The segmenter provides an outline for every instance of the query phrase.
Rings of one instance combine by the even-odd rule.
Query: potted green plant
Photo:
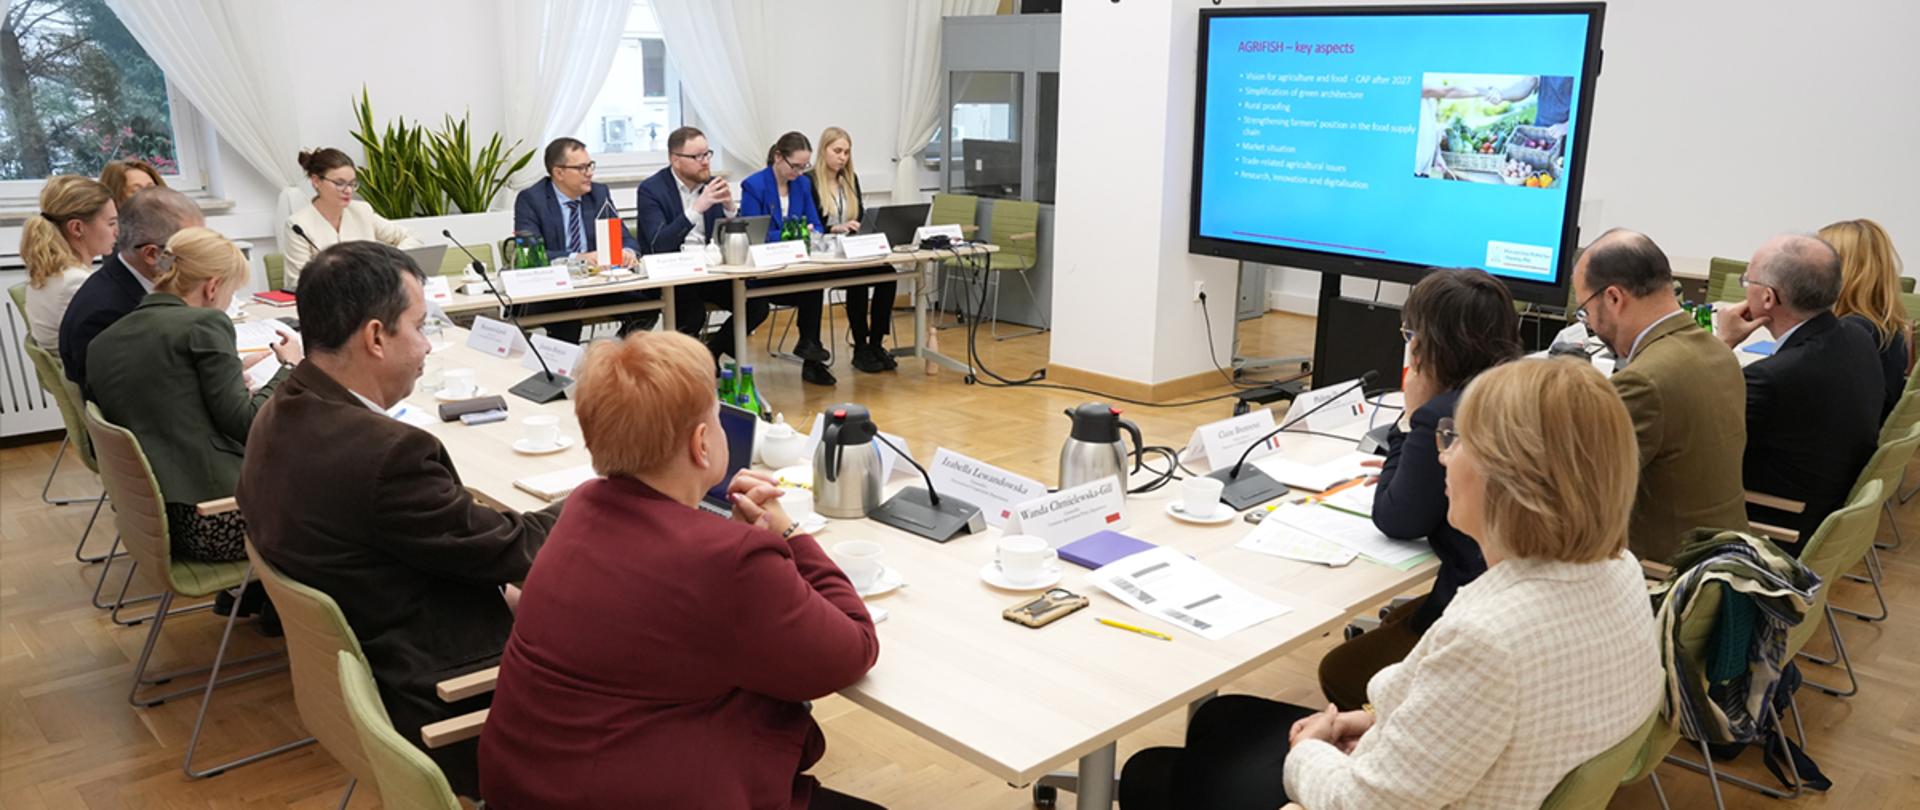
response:
[[[389,120],[383,130],[375,127],[368,90],[363,86],[362,96],[355,110],[358,128],[352,135],[362,146],[364,159],[358,168],[359,196],[384,218],[401,219],[445,214],[445,196],[436,180],[425,127],[410,125],[403,119]]]
[[[494,133],[483,148],[475,150],[470,132],[470,113],[457,121],[447,114],[442,129],[428,135],[432,174],[438,189],[462,213],[478,213],[488,210],[493,200],[506,185],[510,176],[526,166],[534,155],[530,148],[514,159],[512,152],[523,143],[518,140],[508,147],[499,133]]]

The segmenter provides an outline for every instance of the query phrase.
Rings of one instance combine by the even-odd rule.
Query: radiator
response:
[[[0,438],[65,429],[62,417],[54,398],[42,389],[31,361],[25,352],[25,341],[28,334],[25,313],[18,309],[10,296],[0,297],[0,308],[4,308],[4,318],[0,318]],[[0,289],[25,281],[25,271],[0,272]]]

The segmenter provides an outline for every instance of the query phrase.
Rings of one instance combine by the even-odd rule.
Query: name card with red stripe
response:
[[[1125,495],[1117,478],[1104,477],[1098,480],[1032,499],[1017,505],[1004,528],[1003,533],[1035,535],[1045,539],[1055,548],[1103,530],[1121,530],[1129,527],[1125,512]]]
[[[929,471],[936,492],[950,494],[980,507],[987,524],[997,527],[1005,526],[1016,506],[1046,494],[1047,488],[1043,483],[944,448],[938,448]]]
[[[515,299],[572,290],[572,282],[566,265],[552,265],[547,267],[516,270],[505,270],[498,273],[506,295]]]

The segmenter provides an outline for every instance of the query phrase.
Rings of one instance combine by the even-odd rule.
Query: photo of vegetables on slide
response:
[[[1423,73],[1415,174],[1426,178],[1538,188],[1558,188],[1561,182],[1574,83],[1572,76],[1545,76],[1455,73]]]

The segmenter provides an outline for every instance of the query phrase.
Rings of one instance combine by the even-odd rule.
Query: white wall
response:
[[[1583,242],[1612,226],[1646,231],[1671,257],[1747,256],[1771,234],[1812,230],[1837,220],[1866,216],[1881,222],[1904,254],[1907,275],[1920,274],[1920,167],[1911,156],[1920,139],[1920,107],[1911,84],[1920,74],[1920,53],[1909,40],[1920,27],[1920,5],[1898,0],[1836,0],[1826,3],[1748,3],[1735,0],[1609,0],[1604,35],[1605,62],[1597,85],[1584,191]],[[1269,279],[1273,302],[1298,311],[1318,293],[1317,273],[1282,269]]]

